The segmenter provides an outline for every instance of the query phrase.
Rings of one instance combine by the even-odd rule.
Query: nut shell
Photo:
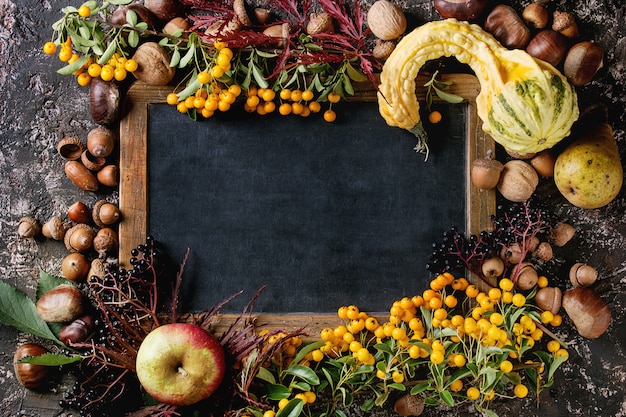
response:
[[[15,374],[18,381],[21,385],[29,389],[36,390],[42,388],[46,382],[50,367],[42,365],[23,363],[18,363],[18,361],[26,357],[39,356],[49,352],[47,349],[40,345],[35,343],[26,343],[19,346],[16,350],[13,357],[14,369]]]
[[[598,271],[593,267],[589,265],[582,263],[575,263],[570,269],[569,273],[569,277],[572,284],[575,287],[592,285],[598,278]]]
[[[89,280],[94,278],[100,280],[104,279],[106,272],[106,267],[104,262],[101,258],[97,258],[92,260],[90,269],[88,273]]]
[[[550,311],[554,314],[558,313],[561,307],[562,303],[562,292],[559,288],[555,287],[545,287],[538,290],[535,296],[535,302],[539,308],[545,311]]]
[[[553,17],[552,30],[556,31],[569,38],[575,38],[579,36],[579,30],[575,18],[571,13],[557,10],[553,13]]]
[[[68,161],[65,165],[65,172],[67,177],[78,187],[83,190],[88,191],[97,191],[98,187],[98,182],[96,178],[90,170],[81,163],[77,161]]]
[[[116,138],[114,132],[110,129],[104,126],[100,126],[89,131],[87,139],[87,148],[93,157],[105,158],[111,155],[115,147]]]
[[[41,229],[42,233],[45,237],[50,238],[56,240],[63,240],[66,232],[67,231],[67,227],[63,220],[58,216],[53,216],[45,223],[44,223]]]
[[[65,234],[64,241],[66,248],[71,252],[83,252],[91,248],[95,234],[92,228],[86,224],[77,224],[70,228]]]
[[[608,305],[596,292],[589,288],[583,287],[577,287],[565,292],[562,303],[563,307],[575,326],[580,335],[587,338],[597,338],[603,334],[609,327],[611,320],[611,311]]]
[[[314,13],[310,15],[310,19],[307,25],[306,30],[307,34],[312,35],[317,35],[323,33],[331,33],[335,30],[332,17],[327,13],[320,13],[318,14]]]
[[[118,237],[116,232],[111,228],[106,227],[99,230],[96,235],[93,241],[93,247],[98,253],[100,257],[104,257],[118,246]]]
[[[47,322],[61,323],[62,322],[70,322],[83,315],[86,310],[86,303],[85,298],[81,291],[73,285],[67,284],[62,284],[50,290],[44,294],[37,300],[36,307],[37,312],[41,319]]]
[[[81,162],[88,170],[96,172],[100,170],[106,163],[106,158],[102,157],[97,157],[93,155],[86,149],[81,156]]]
[[[78,160],[85,149],[85,144],[80,139],[73,137],[66,137],[61,139],[57,145],[57,151],[61,157],[67,160]]]
[[[137,69],[132,73],[137,79],[144,82],[149,85],[158,86],[163,86],[168,84],[173,78],[175,74],[175,69],[169,65],[171,59],[165,49],[155,42],[144,42],[136,50],[133,56],[138,65]]]
[[[183,8],[181,4],[178,0],[145,0],[144,3],[145,7],[149,9],[158,19],[164,22],[170,20],[178,15],[182,12]]]
[[[537,173],[531,165],[521,160],[511,160],[505,164],[497,187],[502,196],[508,200],[515,202],[522,202],[528,200],[534,192],[539,182],[539,178]]]
[[[41,231],[41,226],[37,220],[31,217],[22,217],[19,222],[17,231],[19,236],[25,238],[32,238],[38,235]]]
[[[387,0],[377,0],[372,5],[368,11],[367,16],[367,23],[372,33],[378,38],[382,40],[393,40],[398,38],[407,30],[407,20],[403,11],[395,4]]]

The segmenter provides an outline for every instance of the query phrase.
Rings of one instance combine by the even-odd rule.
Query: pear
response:
[[[557,158],[554,168],[554,180],[559,191],[574,206],[587,209],[599,208],[608,204],[619,194],[623,181],[623,170],[618,149],[611,126],[603,123],[568,146]]]

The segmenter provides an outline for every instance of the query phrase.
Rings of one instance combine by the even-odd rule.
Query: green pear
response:
[[[618,149],[611,126],[607,124],[601,124],[596,128],[568,146],[557,158],[554,169],[554,178],[557,188],[568,201],[575,206],[587,209],[597,208],[607,205],[619,194],[623,181],[623,170]]]

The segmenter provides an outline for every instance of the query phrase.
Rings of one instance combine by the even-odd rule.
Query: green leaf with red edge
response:
[[[13,327],[20,331],[39,337],[50,340],[62,345],[62,343],[53,333],[46,322],[41,319],[37,313],[35,304],[31,298],[27,296],[24,292],[3,281],[0,281],[0,322]]]

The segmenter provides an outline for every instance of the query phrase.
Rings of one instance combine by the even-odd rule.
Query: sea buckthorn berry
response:
[[[213,44],[214,48],[219,51],[226,47],[227,43],[218,39],[213,42]]]
[[[438,350],[433,350],[430,355],[430,361],[434,364],[440,364],[443,362],[444,358],[444,354],[442,351]]]
[[[521,384],[517,384],[514,388],[514,393],[516,397],[520,398],[524,398],[526,397],[528,393],[528,389],[525,385]]]
[[[438,293],[431,289],[428,289],[423,292],[423,298],[426,303],[427,304],[432,298],[436,298],[438,295]]]
[[[341,325],[340,325],[333,330],[335,337],[340,338],[342,338],[345,333],[347,332],[347,328],[345,326]]]
[[[178,103],[177,106],[177,110],[181,113],[186,113],[188,109],[183,100],[182,102]]]
[[[508,373],[512,371],[513,367],[513,365],[510,361],[506,360],[503,360],[500,365],[500,369],[504,372]]]
[[[393,329],[391,337],[396,340],[402,340],[406,338],[407,337],[405,329],[401,327],[397,327]]]
[[[228,57],[229,61],[232,60],[233,56],[234,55],[232,50],[226,46],[223,46],[219,51],[218,55],[222,55]]]
[[[478,399],[480,396],[480,390],[476,387],[471,387],[467,389],[466,394],[469,399],[474,401]]]
[[[454,290],[465,291],[468,285],[469,285],[468,281],[464,278],[457,278],[459,279],[455,279],[452,283],[451,286]]]
[[[361,343],[360,342],[355,340],[356,341],[352,341],[349,345],[349,350],[354,353],[355,352],[356,352],[363,347]]]
[[[442,119],[442,114],[438,111],[435,110],[435,111],[430,112],[428,116],[428,119],[430,123],[435,124],[439,123]]]
[[[325,121],[331,123],[335,121],[337,116],[336,117],[336,113],[332,110],[331,111],[330,109],[325,111],[323,117]]]
[[[310,101],[313,100],[314,96],[314,95],[313,91],[307,89],[307,90],[302,91],[301,99],[306,101]]]
[[[45,54],[50,55],[55,54],[57,50],[57,47],[55,43],[50,41],[45,43],[44,42],[43,50]]]
[[[341,97],[340,95],[334,92],[330,92],[327,97],[328,101],[332,103],[337,103],[340,101]]]
[[[462,315],[457,314],[452,317],[451,320],[452,325],[456,327],[461,326],[463,326],[465,319]]]
[[[226,54],[222,51],[221,50],[217,57],[216,61],[217,65],[223,68],[227,68],[231,65],[230,61],[231,57],[227,54]]]
[[[524,306],[526,303],[526,298],[523,294],[519,293],[517,293],[513,296],[512,301],[513,305],[520,307]]]
[[[236,84],[233,84],[228,87],[228,91],[236,97],[240,96],[242,91],[240,86]]]
[[[86,18],[90,16],[91,15],[91,11],[90,7],[84,4],[78,8],[78,15],[84,18]]]
[[[444,304],[448,307],[450,308],[454,308],[457,304],[458,302],[455,296],[453,295],[447,295],[444,300]]]
[[[276,95],[274,91],[270,89],[263,89],[262,93],[259,93],[259,94],[264,101],[268,102],[273,101]]]
[[[347,318],[347,314],[348,308],[347,306],[342,306],[338,308],[337,314],[340,319],[345,319]]]
[[[467,297],[471,298],[475,298],[479,293],[479,289],[474,285],[472,284],[467,287],[465,291]]]
[[[346,317],[351,320],[354,320],[359,318],[360,311],[358,307],[354,305],[351,305],[347,307]]]
[[[71,58],[73,54],[72,53],[71,49],[69,48],[62,47],[58,55],[59,60],[63,62],[68,62]]]
[[[502,294],[501,301],[505,304],[510,304],[512,303],[513,295],[514,295],[512,292],[508,291],[504,291]]]
[[[102,66],[102,67],[100,75],[100,78],[105,81],[110,81],[114,78],[115,74],[115,70],[111,65],[107,64],[106,64]]]
[[[197,77],[197,81],[201,84],[206,84],[210,82],[212,78],[210,74],[209,73],[205,71],[202,71],[198,73]]]
[[[365,362],[369,360],[370,354],[370,353],[367,348],[362,347],[355,352],[356,354],[356,358],[361,362]]]
[[[453,358],[453,362],[454,366],[459,368],[465,366],[466,362],[466,358],[461,354],[455,354]]]
[[[365,328],[370,331],[375,331],[379,326],[378,320],[374,317],[368,317],[365,321]]]
[[[492,288],[488,291],[488,295],[489,299],[494,300],[492,301],[497,301],[501,299],[502,293],[500,289],[498,288]]]
[[[392,380],[396,383],[402,383],[404,380],[404,376],[403,372],[396,370],[392,372]]]
[[[253,108],[254,108],[259,105],[260,101],[259,97],[255,95],[247,97],[246,102],[247,105]]]
[[[276,414],[274,410],[268,410],[264,412],[262,417],[275,417],[275,413]]]
[[[124,67],[126,70],[127,71],[132,73],[138,69],[138,65],[137,61],[131,58],[131,59],[126,60],[125,64],[124,62]]]
[[[295,102],[293,103],[292,104],[292,113],[296,115],[301,115],[304,110],[304,106],[300,103],[299,102]]]
[[[569,359],[569,354],[567,350],[562,348],[559,348],[555,353],[555,358],[564,357],[567,359],[568,357]]]
[[[206,100],[202,97],[195,97],[193,102],[196,109],[201,109],[205,107],[205,104]]]
[[[282,398],[278,403],[278,408],[282,410],[283,409],[284,409],[289,402],[289,399],[287,398]]]
[[[514,289],[514,285],[513,281],[508,278],[504,278],[499,281],[499,287],[504,291],[512,291],[513,287]]]
[[[547,343],[547,350],[552,353],[553,353],[559,350],[561,347],[560,343],[556,340],[552,340]]]
[[[347,326],[348,330],[353,333],[356,334],[362,331],[365,327],[365,320],[360,318],[359,319],[351,320],[351,321]]]
[[[87,86],[90,84],[92,77],[87,73],[83,72],[77,76],[77,81],[80,86]]]
[[[279,93],[279,97],[283,100],[290,100],[291,96],[291,90],[286,88],[282,89],[281,89]]]
[[[88,74],[92,77],[99,77],[101,73],[102,67],[97,63],[93,63],[89,65],[87,69]]]
[[[550,325],[556,327],[560,326],[562,323],[562,316],[559,314],[555,314],[553,320],[550,321]]]
[[[215,79],[218,79],[223,76],[224,72],[225,72],[223,68],[219,66],[215,65],[216,66],[211,67],[210,72],[211,77]]]
[[[172,105],[176,105],[178,102],[178,97],[176,93],[170,93],[166,96],[166,100],[167,104]]]
[[[540,316],[541,317],[541,321],[543,324],[547,324],[551,322],[554,318],[554,314],[551,311],[547,310],[545,311],[543,311]]]
[[[538,278],[537,285],[540,288],[544,288],[548,286],[549,282],[548,283],[548,278],[544,276],[541,276]]]
[[[450,383],[449,387],[451,391],[455,392],[459,392],[461,391],[463,387],[463,383],[461,379],[458,379]]]
[[[302,91],[298,89],[294,90],[292,90],[290,96],[290,100],[296,102],[302,100]]]
[[[439,320],[443,320],[447,318],[448,313],[446,312],[448,311],[443,308],[439,308],[433,311],[433,317]]]
[[[495,312],[496,313],[492,313],[489,317],[490,322],[494,325],[496,326],[500,326],[504,321],[504,317],[499,313]]]
[[[321,105],[319,102],[315,101],[314,101],[310,103],[309,104],[309,108],[312,113],[318,113],[321,109]]]
[[[127,76],[127,72],[123,67],[121,68],[116,68],[114,71],[114,78],[118,81],[123,81]]]
[[[304,394],[306,398],[306,402],[310,404],[315,402],[317,398],[315,393],[312,391],[306,391],[302,394]]]
[[[443,305],[443,303],[441,299],[439,298],[431,298],[428,303],[428,307],[433,310],[435,310],[441,308]]]
[[[387,377],[386,373],[383,371],[377,368],[376,375],[379,379],[385,380]]]
[[[209,118],[213,116],[214,115],[214,111],[206,109],[207,108],[202,108],[201,111],[202,116],[205,118]]]

